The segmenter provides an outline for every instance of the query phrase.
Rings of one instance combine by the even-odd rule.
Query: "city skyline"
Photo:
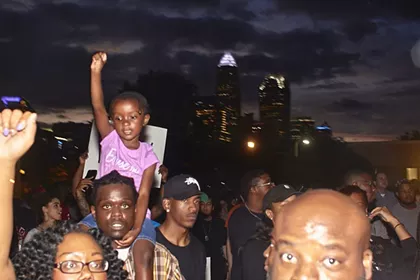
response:
[[[290,78],[292,97],[292,116],[312,116],[319,124],[327,120],[337,136],[345,135],[353,139],[393,139],[407,131],[420,128],[420,113],[416,106],[420,100],[420,70],[413,65],[410,52],[420,36],[420,2],[412,0],[401,0],[388,7],[378,0],[331,1],[315,0],[262,0],[190,1],[147,0],[139,2],[132,0],[50,0],[39,2],[32,0],[3,0],[0,5],[0,58],[0,94],[25,96],[40,113],[40,120],[44,122],[69,121],[85,121],[91,119],[89,92],[89,69],[90,57],[94,51],[103,50],[109,52],[109,62],[104,71],[104,89],[108,98],[117,92],[125,80],[134,81],[137,75],[152,70],[164,70],[183,74],[198,86],[200,95],[213,95],[216,83],[215,69],[222,54],[226,51],[232,52],[241,71],[242,113],[252,112],[258,115],[258,86],[268,73],[280,73]]]

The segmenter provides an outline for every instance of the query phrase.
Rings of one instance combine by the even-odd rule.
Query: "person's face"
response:
[[[263,174],[260,178],[258,182],[251,190],[253,192],[258,196],[262,198],[264,198],[265,194],[271,189],[275,186],[270,177],[268,174]]]
[[[123,141],[130,141],[135,140],[137,141],[142,130],[143,126],[147,125],[150,118],[150,114],[145,114],[143,109],[139,107],[138,101],[131,99],[126,99],[124,100],[118,100],[113,104],[111,120],[117,133]]]
[[[377,188],[385,190],[388,186],[388,180],[386,174],[382,173],[378,173],[376,177],[376,184]]]
[[[415,192],[413,188],[408,184],[402,184],[399,188],[397,194],[398,197],[400,201],[404,204],[411,204],[415,202],[416,200]]]
[[[266,215],[272,220],[275,221],[275,220],[278,215],[282,210],[284,206],[296,199],[296,195],[293,195],[291,196],[285,200],[284,201],[272,203],[272,205],[271,209],[267,209],[266,211]]]
[[[297,217],[292,214],[278,222],[281,222],[281,226],[276,228],[273,236],[275,245],[271,250],[268,260],[268,269],[269,279],[276,280],[302,279],[339,280],[350,280],[369,279],[371,272],[371,250],[362,248],[366,245],[362,245],[363,237],[357,233],[357,225],[348,226],[349,220],[334,214],[334,210],[331,207],[326,213],[332,216],[320,215],[324,217],[313,215],[308,218]]]
[[[365,199],[364,199],[362,194],[358,193],[352,193],[350,196],[350,197],[355,203],[359,205],[362,210],[367,213],[368,205],[366,205],[366,203]]]
[[[48,204],[42,208],[44,215],[50,219],[57,221],[61,220],[62,216],[61,218],[62,211],[61,204],[58,198],[53,198]]]
[[[371,175],[367,174],[362,174],[355,180],[354,184],[358,186],[361,189],[365,191],[368,199],[369,204],[375,200],[375,194],[376,190],[373,184]]]
[[[116,240],[122,239],[132,228],[134,224],[135,210],[135,204],[133,192],[130,186],[123,184],[109,184],[111,185],[101,186],[98,190],[96,198],[95,206],[90,209],[95,218],[98,226],[104,233],[106,235]]]
[[[208,216],[210,216],[212,213],[213,209],[213,205],[211,200],[210,200],[206,202],[200,202],[200,211],[203,215]]]
[[[201,196],[197,195],[183,200],[168,199],[164,199],[164,208],[169,210],[166,216],[169,216],[180,226],[188,229],[193,227],[196,221],[198,212],[200,207],[200,197]]]
[[[63,242],[58,247],[55,261],[57,264],[68,261],[80,262],[85,264],[94,261],[99,261],[104,260],[104,256],[100,247],[92,237],[85,233],[70,233],[65,236]],[[52,280],[78,280],[82,279],[97,280],[107,280],[107,272],[94,273],[90,272],[89,268],[86,264],[80,273],[70,274],[63,273],[60,269],[56,268],[53,271]],[[75,263],[71,263],[68,265],[75,265]]]

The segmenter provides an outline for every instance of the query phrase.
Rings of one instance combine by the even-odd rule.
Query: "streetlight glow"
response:
[[[302,142],[303,144],[308,145],[310,144],[310,140],[306,139],[303,139]]]
[[[251,149],[254,149],[255,147],[255,142],[253,141],[248,141],[247,143],[247,147]]]

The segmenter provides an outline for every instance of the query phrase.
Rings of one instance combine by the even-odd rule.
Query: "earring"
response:
[[[166,209],[166,212],[169,213],[170,211],[170,209]]]

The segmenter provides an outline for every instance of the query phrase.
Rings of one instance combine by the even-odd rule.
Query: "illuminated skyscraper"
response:
[[[304,116],[300,117],[297,117],[291,120],[291,130],[290,128],[292,138],[295,139],[300,139],[303,137],[313,136],[315,131],[315,120],[310,117]]]
[[[195,119],[194,126],[195,124],[195,129],[194,133],[197,139],[202,140],[213,140],[216,123],[217,114],[216,105],[216,96],[203,96],[201,97],[197,97],[194,101],[194,109]]]
[[[217,89],[216,87],[217,109],[217,128],[216,126],[218,140],[225,142],[231,142],[237,128],[239,120],[241,114],[240,109],[240,90],[238,68],[235,60],[230,53],[225,53],[218,64],[217,75]]]
[[[283,76],[279,75],[269,74],[264,79],[259,88],[260,119],[266,127],[270,127],[278,131],[279,136],[287,136],[290,128],[290,114],[291,110],[290,105],[290,90],[288,82]]]

